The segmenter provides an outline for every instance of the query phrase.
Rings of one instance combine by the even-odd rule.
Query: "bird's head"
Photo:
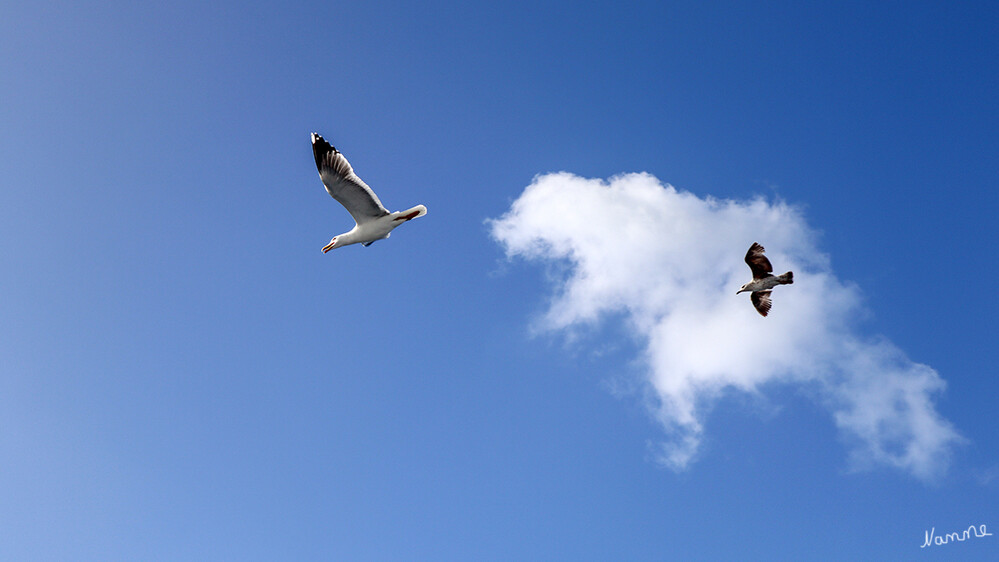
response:
[[[747,287],[748,283],[746,284],[745,284],[738,290],[736,294],[738,294],[742,292],[750,290]]]
[[[340,247],[339,240],[339,236],[336,236],[331,239],[330,243],[323,247],[322,251],[324,254],[333,249]]]

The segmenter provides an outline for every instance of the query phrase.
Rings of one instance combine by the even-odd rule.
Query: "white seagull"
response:
[[[753,276],[753,280],[743,285],[736,294],[746,291],[750,291],[752,304],[761,315],[766,317],[772,305],[771,300],[771,289],[780,284],[793,284],[793,273],[789,271],[779,276],[772,275],[773,268],[769,260],[764,254],[764,247],[754,241],[744,259],[751,269]]]
[[[382,204],[377,196],[369,186],[356,175],[346,158],[320,135],[314,132],[311,136],[315,158],[320,177],[328,193],[346,208],[357,224],[347,233],[336,236],[322,249],[323,253],[344,246],[357,243],[367,246],[378,240],[388,238],[392,230],[407,221],[424,215],[428,212],[424,205],[418,205],[405,211],[397,212],[389,212]]]

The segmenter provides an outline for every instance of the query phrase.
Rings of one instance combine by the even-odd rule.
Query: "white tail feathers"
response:
[[[426,207],[422,205],[418,205],[405,211],[397,212],[391,214],[393,223],[401,223],[425,215],[427,211]]]

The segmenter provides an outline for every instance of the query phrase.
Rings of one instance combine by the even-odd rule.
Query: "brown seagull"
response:
[[[736,294],[746,291],[751,291],[751,300],[755,308],[762,316],[766,317],[771,307],[771,289],[777,285],[793,283],[793,273],[789,271],[777,277],[772,274],[773,268],[769,260],[764,254],[764,247],[754,241],[744,258],[753,273],[753,280],[743,285]]]

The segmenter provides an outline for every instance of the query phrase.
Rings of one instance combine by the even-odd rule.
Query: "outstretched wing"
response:
[[[769,260],[764,254],[764,247],[759,244],[754,242],[745,256],[745,260],[751,269],[754,279],[758,279],[766,277],[773,272],[773,268]]]
[[[770,298],[771,292],[770,290],[764,291],[751,292],[751,299],[752,303],[756,309],[762,316],[766,317],[772,305],[771,296]]]
[[[330,195],[344,206],[358,224],[372,220],[389,214],[376,195],[353,171],[351,166],[344,156],[317,133],[312,133],[312,141],[316,163],[322,181]]]

